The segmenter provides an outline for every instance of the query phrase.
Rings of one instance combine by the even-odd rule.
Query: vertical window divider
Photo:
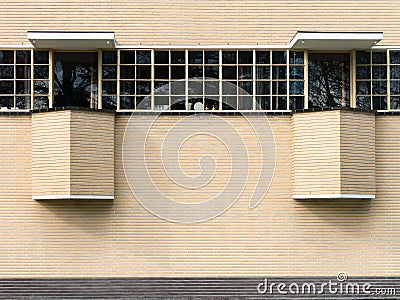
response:
[[[273,72],[272,55],[272,50],[269,50],[270,58],[269,62],[270,72],[270,80],[269,78],[270,84],[270,106],[269,110],[272,110],[273,108],[273,96],[272,98],[273,92],[272,93],[273,87]]]
[[[286,80],[287,86],[286,97],[286,110],[289,110],[290,106],[289,100],[290,92],[290,82],[289,78],[290,76],[289,72],[290,70],[289,66],[290,60],[290,54],[289,49],[286,49]]]
[[[150,49],[150,61],[151,69],[150,67],[151,74],[150,78],[151,76],[150,89],[151,89],[150,94],[152,106],[152,109],[154,109],[154,92],[155,84],[154,86],[155,78],[155,51],[154,49]],[[135,66],[137,66],[137,59],[136,50],[135,53]],[[137,78],[137,70],[135,67],[135,78]],[[135,110],[136,108],[136,99],[135,100]],[[137,81],[136,79],[136,83],[137,85]],[[137,94],[136,92],[135,90],[135,94]]]
[[[186,110],[189,110],[189,101],[188,103],[189,97],[188,93],[189,89],[189,86],[188,88],[189,82],[189,74],[188,57],[188,49],[183,50],[185,51],[185,104]]]
[[[222,98],[223,91],[222,87],[223,83],[222,74],[222,49],[220,49],[219,52],[219,67],[218,65],[219,71],[219,109],[222,110],[223,102],[223,96]]]
[[[304,104],[304,109],[308,109],[308,88],[308,84],[309,80],[308,75],[308,51],[306,48],[304,51]]]
[[[371,108],[374,109],[373,104],[374,104],[373,101],[373,81],[372,64],[372,50],[369,51],[370,57],[369,65],[370,71],[370,75],[369,79],[370,87],[370,94]]]
[[[353,49],[350,53],[351,68],[350,69],[350,76],[351,80],[350,85],[350,107],[352,108],[356,108],[356,59],[355,50]]]
[[[97,107],[98,109],[102,109],[102,52],[104,51],[100,50],[98,52],[98,100]],[[118,100],[117,101],[118,103]]]
[[[49,94],[49,108],[53,108],[54,104],[54,62],[54,52],[52,48],[49,52]],[[32,78],[33,76],[35,74],[32,74]]]
[[[118,49],[117,52],[117,98],[117,111],[121,110],[120,109],[120,49]]]
[[[256,110],[256,51],[257,50],[253,49],[253,68],[253,75],[252,79],[253,91],[252,95],[253,101],[253,106],[252,110]]]
[[[391,84],[390,65],[390,51],[391,50],[387,49],[386,56],[386,63],[387,81],[387,92],[386,90],[387,98],[387,110],[391,111],[391,95],[390,88]]]
[[[30,102],[31,108],[30,106],[31,111],[33,109],[34,93],[34,49],[31,49],[31,62],[30,66],[31,72],[31,79],[30,77],[31,87],[30,93],[31,97]],[[49,83],[49,94],[50,92],[50,88],[52,80]],[[51,75],[51,69],[49,69],[49,78]],[[49,108],[50,106],[50,100],[49,102]],[[49,96],[49,101],[50,99],[50,94]]]
[[[16,58],[17,60],[16,52],[18,51],[14,50],[13,53],[14,58],[13,63],[13,108],[15,111],[16,107],[16,85],[17,87],[16,72],[17,67]]]

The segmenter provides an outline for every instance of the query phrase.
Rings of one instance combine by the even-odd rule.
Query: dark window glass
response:
[[[290,66],[289,71],[289,78],[292,79],[304,79],[304,67],[302,66]]]
[[[372,52],[372,63],[375,64],[386,64],[387,62],[386,56],[386,52]]]
[[[123,109],[135,109],[135,97],[131,96],[121,96],[120,99],[120,108]]]
[[[390,64],[400,64],[400,51],[390,51]]]
[[[289,54],[289,63],[292,64],[304,64],[304,52],[300,51],[290,51]]]
[[[112,110],[116,110],[117,108],[117,97],[115,96],[103,96],[102,99],[102,108],[105,109]]]
[[[135,81],[121,81],[120,84],[120,93],[123,95],[134,95],[135,93]],[[116,89],[116,86],[115,87]]]
[[[30,109],[31,105],[31,97],[29,96],[17,96],[16,99],[16,107],[20,109]]]
[[[393,95],[400,95],[400,81],[391,81],[390,84],[390,93]]]
[[[103,51],[102,54],[102,63],[105,64],[117,64],[117,51]]]
[[[371,82],[369,81],[357,81],[356,84],[356,94],[359,95],[367,95],[371,94]]]
[[[238,109],[241,110],[249,110],[253,108],[253,100],[251,96],[249,96],[245,95],[247,96],[239,96],[238,99]]]
[[[188,73],[189,78],[199,77],[203,77],[203,67],[201,66],[189,66]]]
[[[33,101],[34,107],[32,107],[36,110],[37,109],[47,109],[49,106],[49,101],[47,96],[35,96],[34,99],[34,103]]]
[[[23,81],[20,80],[16,81],[16,94],[30,94],[31,92],[31,88],[30,81]]]
[[[105,81],[103,82],[102,83],[102,92],[104,95],[111,94],[116,94],[117,92],[117,82],[115,81]],[[123,82],[124,81],[121,81],[121,87]],[[123,94],[122,91],[121,94]]]
[[[135,67],[133,66],[120,66],[120,78],[123,79],[135,79]],[[144,68],[150,68],[148,67],[136,67],[141,70]]]
[[[239,57],[238,63],[241,64],[253,64],[253,51],[239,51],[238,54],[238,59]]]
[[[156,81],[154,84],[154,93],[157,95],[168,95],[169,93],[169,82],[163,81]]]
[[[95,107],[97,102],[97,74],[97,53],[79,52],[54,52],[54,101],[55,107],[71,106],[86,107]]]
[[[16,78],[19,79],[30,79],[31,77],[31,66],[21,65],[23,66],[16,66]]]
[[[35,49],[34,54],[34,64],[49,64],[49,52],[47,51],[36,51]]]
[[[188,51],[188,63],[191,64],[203,64],[203,51]]]
[[[225,64],[236,64],[237,62],[237,52],[235,51],[222,51],[222,63]]]
[[[219,77],[219,67],[217,66],[206,66],[205,69],[205,77],[208,78],[213,78],[218,79]]]
[[[387,110],[387,97],[385,96],[373,96],[373,109],[376,110]]]
[[[219,100],[215,99],[205,98],[204,103],[205,101],[205,108],[203,109],[208,110],[219,110]]]
[[[102,71],[102,78],[105,79],[116,79],[117,77],[117,67],[115,66],[103,66]],[[134,67],[131,67],[132,70],[134,70]],[[127,68],[125,67],[124,67],[122,68]],[[121,77],[122,79],[122,76]]]
[[[273,51],[272,54],[272,63],[275,64],[285,64],[287,63],[286,56],[286,51]]]
[[[135,51],[121,51],[120,54],[120,63],[123,64],[135,64]]]
[[[135,100],[136,102],[136,109],[141,110],[147,110],[151,109],[151,97],[145,96],[136,96]]]
[[[271,108],[271,100],[269,96],[257,96],[256,99],[256,109],[266,110],[270,110]]]
[[[372,79],[386,79],[387,77],[387,70],[386,66],[372,66]]]
[[[286,81],[273,81],[272,84],[272,94],[275,95],[283,95],[287,94],[287,85]]]
[[[273,66],[272,69],[272,78],[275,79],[286,79],[287,76],[286,75],[287,67],[285,66]]]
[[[287,108],[287,97],[285,96],[273,96],[272,99],[272,109],[275,110],[286,110]]]
[[[0,66],[0,79],[13,79],[14,77],[14,66]]]
[[[222,91],[223,95],[236,95],[237,93],[237,83],[234,81],[229,82],[225,81],[223,81],[222,84]]]
[[[155,79],[169,79],[169,67],[167,66],[155,66],[154,69],[155,74]]]
[[[167,96],[155,96],[154,99],[154,109],[157,110],[165,110],[169,109],[169,97]]]
[[[147,51],[143,50],[144,51],[136,51],[136,64],[151,64],[151,51]]]
[[[14,108],[14,97],[10,97],[0,96],[0,108],[7,108],[9,109]]]
[[[372,94],[377,95],[387,94],[387,82],[385,81],[373,81],[372,84]]]
[[[188,84],[188,91],[189,95],[203,95],[203,82],[201,81],[189,81]]]
[[[136,82],[136,94],[139,95],[147,95],[151,93],[151,82],[149,81],[140,81]]]
[[[171,63],[174,64],[185,64],[185,51],[171,51]]]
[[[391,79],[400,79],[400,66],[390,66],[390,75]]]
[[[357,66],[356,69],[356,79],[370,79],[371,77],[371,73],[370,66]]]
[[[309,108],[337,107],[342,106],[349,106],[350,102],[350,57],[349,53],[309,53]]]
[[[154,51],[154,54],[155,64],[169,64],[169,51]]]
[[[393,97],[389,98],[391,99],[390,103],[391,109],[400,109],[400,97],[396,96],[397,97]]]
[[[304,94],[304,82],[302,81],[290,81],[289,87],[289,91],[290,95],[300,95]]]
[[[206,81],[204,82],[205,88],[205,94],[208,95],[218,95],[219,93],[219,82],[217,81]]]
[[[49,67],[47,66],[36,66],[35,64],[34,69],[34,78],[37,79],[48,79],[49,77]]]
[[[14,81],[0,81],[0,94],[14,94]]]
[[[225,79],[237,79],[237,67],[235,66],[223,66],[222,69],[222,78]]]
[[[17,50],[16,53],[16,63],[19,64],[30,64],[31,62],[31,51],[23,50]]]
[[[370,64],[371,61],[370,56],[370,52],[368,51],[357,51],[356,54],[356,64]]]
[[[270,95],[270,82],[266,81],[257,81],[256,84],[256,94],[259,95]]]
[[[259,79],[270,79],[270,67],[268,66],[257,66],[256,69],[256,78]]]
[[[205,51],[205,64],[219,64],[219,51]]]
[[[239,93],[241,94],[245,94],[247,93],[251,95],[253,94],[253,82],[251,81],[239,81],[238,85],[240,89],[239,88]]]
[[[10,50],[0,50],[0,64],[13,64],[14,62],[14,51]]]
[[[185,66],[172,66],[171,69],[171,79],[185,79],[185,70],[186,70]]]
[[[357,108],[364,109],[371,109],[371,96],[357,96],[356,99]]]
[[[226,96],[222,97],[222,109],[225,110],[237,110],[238,105],[237,102],[237,96]]]
[[[299,110],[304,109],[304,97],[302,96],[292,96],[289,98],[290,104],[290,109],[293,110]]]
[[[239,66],[239,79],[252,79],[253,77],[253,67],[251,66]]]
[[[186,100],[184,96],[179,97],[179,96],[177,97],[171,97],[171,110],[186,110]]]
[[[136,79],[151,79],[151,67],[149,66],[137,66],[136,69]]]
[[[41,94],[45,95],[49,94],[49,81],[39,81],[35,80],[34,83],[34,94]]]
[[[185,88],[186,86],[186,82],[184,81],[176,81],[171,83],[171,94],[174,95],[185,95],[186,93]]]
[[[256,63],[259,64],[269,64],[270,62],[270,52],[268,51],[256,51]]]

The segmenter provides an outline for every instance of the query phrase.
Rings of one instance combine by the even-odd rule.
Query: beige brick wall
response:
[[[376,123],[376,152],[377,196],[376,200],[296,201],[292,199],[291,184],[292,144],[291,131],[292,121],[290,115],[274,116],[269,117],[276,141],[277,159],[276,172],[269,193],[257,208],[250,210],[246,191],[230,210],[207,223],[187,225],[166,222],[147,212],[132,195],[126,182],[121,160],[122,140],[128,116],[117,115],[115,126],[115,201],[32,201],[31,196],[31,137],[30,116],[14,116],[0,115],[1,168],[0,173],[0,277],[50,277],[197,276],[213,275],[236,276],[263,275],[334,275],[341,271],[347,272],[349,276],[364,275],[398,275],[400,268],[398,251],[400,222],[399,218],[397,164],[400,160],[399,141],[400,116],[378,116]],[[161,127],[180,120],[182,116],[163,116],[155,126],[155,134]],[[229,117],[236,126],[246,128],[237,117]]]
[[[211,1],[177,0],[165,2],[160,0],[146,1],[131,1],[115,0],[111,3],[107,0],[88,0],[84,2],[76,0],[47,0],[35,1],[16,0],[4,2],[0,14],[0,44],[28,44],[26,37],[26,30],[108,30],[115,31],[118,43],[134,45],[203,45],[228,45],[287,44],[298,30],[326,31],[384,31],[384,45],[399,45],[400,7],[397,1],[377,0],[347,1],[348,0],[328,1],[317,0],[295,1],[280,0],[276,1],[238,0]]]

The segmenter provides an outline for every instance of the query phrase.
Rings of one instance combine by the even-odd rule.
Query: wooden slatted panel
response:
[[[146,1],[140,0],[130,1],[116,0],[111,2],[104,0],[89,0],[83,3],[77,0],[44,0],[40,1],[8,0],[2,2],[2,8],[0,12],[1,44],[27,44],[26,30],[111,30],[116,32],[117,40],[119,44],[146,45],[213,45],[220,44],[225,45],[272,44],[287,45],[297,30],[328,31],[384,31],[385,40],[383,44],[400,45],[400,34],[397,29],[400,25],[400,7],[396,1],[376,0],[349,1],[345,0],[326,1],[316,0],[296,1],[292,0],[264,1],[250,0],[246,1],[236,0],[211,1],[177,0],[165,2],[160,0]]]

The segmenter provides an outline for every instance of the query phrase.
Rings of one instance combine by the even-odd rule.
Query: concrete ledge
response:
[[[301,195],[292,195],[293,199],[298,200],[319,199],[375,199],[375,195],[371,194],[305,194]]]
[[[94,195],[73,195],[67,194],[69,195],[46,195],[32,196],[33,201],[34,200],[114,200],[114,196]]]

